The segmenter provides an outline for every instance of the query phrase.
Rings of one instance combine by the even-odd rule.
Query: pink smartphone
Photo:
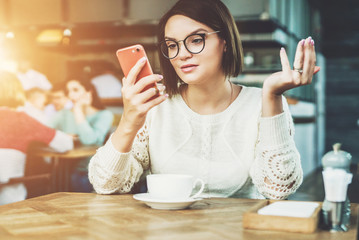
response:
[[[137,62],[137,61],[143,57],[147,57],[143,46],[139,44],[135,45],[124,48],[117,50],[116,54],[125,77],[127,77],[128,73]],[[146,76],[151,75],[153,74],[148,58],[144,66],[138,75],[136,79],[136,81]],[[145,90],[151,87],[155,87],[157,88],[156,84],[152,84],[154,85],[147,86],[144,90]]]

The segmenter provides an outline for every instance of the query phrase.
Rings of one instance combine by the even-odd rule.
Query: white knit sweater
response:
[[[167,100],[149,112],[144,127],[138,132],[130,153],[120,153],[113,146],[110,138],[104,146],[100,148],[90,161],[89,168],[89,178],[97,193],[108,194],[116,192],[123,193],[130,192],[135,182],[139,181],[144,172],[149,169],[151,173],[169,173],[190,174],[205,181],[206,187],[202,197],[235,197],[285,199],[299,187],[302,181],[302,170],[299,155],[293,139],[294,129],[292,118],[289,112],[287,102],[283,97],[284,112],[273,117],[261,118],[262,99],[261,88],[243,87],[240,93],[233,103],[223,112],[212,115],[200,115],[192,111],[185,103],[180,95]]]

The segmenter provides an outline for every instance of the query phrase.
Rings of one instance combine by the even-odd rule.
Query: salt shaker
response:
[[[341,150],[341,143],[337,143],[333,145],[333,151],[331,151],[327,153],[323,156],[322,161],[323,168],[324,170],[327,168],[332,168],[337,169],[335,168],[343,169],[348,172],[350,172],[350,166],[352,157],[351,154],[345,151]]]
[[[332,231],[347,231],[350,221],[350,216],[351,212],[350,207],[350,202],[347,196],[344,202],[330,201],[327,198],[323,201],[322,210],[324,225]],[[325,170],[342,170],[348,173],[347,175],[350,176],[350,166],[352,157],[350,153],[347,152],[340,149],[342,144],[337,143],[333,145],[333,150],[325,154],[322,159],[323,171],[323,178]]]

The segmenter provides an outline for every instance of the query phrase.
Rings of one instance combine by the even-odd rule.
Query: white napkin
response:
[[[343,202],[346,200],[347,194],[348,184],[350,184],[352,180],[352,175],[351,173],[347,173],[345,170],[341,169],[336,169],[328,168],[322,172],[323,176],[324,185],[325,191],[325,197],[328,201],[337,202]]]
[[[312,202],[307,202],[285,201],[281,201],[279,202],[275,202],[264,207],[258,210],[257,213],[263,215],[285,216],[292,217],[298,217],[307,218],[311,216],[315,210],[319,205],[318,203]]]

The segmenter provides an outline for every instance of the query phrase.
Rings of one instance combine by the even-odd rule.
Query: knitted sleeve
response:
[[[97,193],[102,194],[109,194],[117,192],[122,193],[126,193],[130,192],[135,182],[138,182],[144,170],[149,168],[148,137],[148,132],[147,123],[140,130],[136,136],[130,152],[126,153],[119,153],[114,147],[112,143],[112,135],[103,147],[99,148],[90,161],[89,166],[89,179]]]
[[[303,174],[301,166],[300,157],[295,145],[294,138],[294,124],[285,99],[283,98],[284,112],[278,115],[271,117],[261,118],[259,122],[259,131],[255,151],[255,161],[251,169],[250,173],[254,184],[260,193],[267,198],[274,199],[284,199],[294,192],[295,192],[302,182]]]

